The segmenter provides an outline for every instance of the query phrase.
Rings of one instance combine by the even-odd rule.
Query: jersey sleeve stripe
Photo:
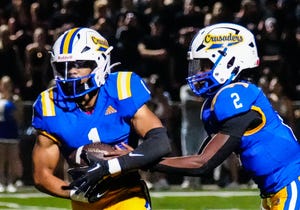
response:
[[[55,112],[54,103],[52,99],[53,99],[53,89],[50,89],[41,93],[41,98],[42,108],[43,116],[55,116]]]
[[[258,107],[256,106],[252,106],[251,109],[256,111],[260,114],[262,118],[262,122],[255,128],[247,131],[243,134],[246,136],[248,136],[253,134],[257,132],[262,129],[265,125],[266,123],[266,119],[265,115],[262,110]]]
[[[131,97],[132,93],[131,92],[130,80],[131,78],[132,72],[119,72],[118,75],[117,82],[117,86],[118,96],[119,100],[125,99]]]
[[[58,140],[53,136],[45,131],[43,131],[39,130],[38,132],[42,135],[43,135],[49,138],[60,145],[61,145],[60,141]]]

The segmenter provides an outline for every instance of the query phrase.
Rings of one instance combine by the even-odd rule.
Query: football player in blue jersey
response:
[[[300,146],[290,127],[283,123],[282,119],[273,108],[262,90],[254,84],[242,79],[241,74],[247,71],[252,71],[259,66],[259,59],[255,39],[252,33],[242,26],[229,23],[220,23],[203,28],[197,33],[192,41],[188,52],[189,70],[188,84],[195,94],[206,99],[202,107],[201,116],[206,130],[210,137],[200,149],[198,154],[182,157],[166,158],[157,165],[157,170],[192,176],[200,176],[204,173],[213,169],[220,164],[233,152],[239,155],[242,165],[252,178],[260,190],[262,201],[261,209],[274,210],[293,210],[300,209]]]
[[[145,104],[150,98],[150,93],[141,78],[133,72],[117,72],[111,73],[110,54],[112,48],[104,37],[94,30],[87,28],[72,28],[61,35],[56,41],[51,52],[51,64],[53,69],[56,85],[40,94],[34,103],[32,124],[37,132],[37,139],[33,150],[34,180],[36,187],[40,190],[51,195],[63,198],[70,199],[74,210],[116,209],[143,210],[150,209],[150,200],[144,185],[140,179],[137,169],[146,164],[157,161],[171,151],[170,143],[165,129],[159,119],[149,110]],[[95,142],[100,142],[118,147],[125,147],[126,155],[105,161],[106,167],[101,165],[86,153],[82,157],[89,165],[69,172],[76,180],[70,184],[54,174],[61,154],[67,159],[73,151]],[[126,144],[136,147],[138,138],[144,138],[143,142],[133,151],[126,150]],[[107,178],[103,183],[102,174],[97,171],[104,171]],[[77,185],[76,178],[81,179],[80,185]],[[119,173],[126,170],[128,173]],[[124,154],[121,150],[120,154]]]

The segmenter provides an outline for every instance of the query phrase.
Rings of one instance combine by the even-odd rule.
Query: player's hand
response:
[[[79,191],[72,189],[74,190],[70,190],[70,199],[75,201],[79,201],[82,202],[87,203],[89,202],[87,197],[85,197],[85,194],[81,192],[77,192]]]
[[[116,150],[108,152],[104,154],[104,157],[116,157],[120,156],[125,155],[133,151],[134,149],[130,146],[122,142],[121,145],[122,143],[122,147],[121,147],[117,145],[114,146]]]
[[[81,194],[88,199],[90,195],[94,190],[97,185],[97,184],[101,183],[103,178],[107,175],[109,174],[108,169],[106,165],[104,160],[101,160],[89,155],[85,152],[81,153],[81,158],[84,159],[88,166],[73,168],[69,169],[68,172],[72,177],[75,180],[68,186],[70,189],[74,189],[77,195]]]
[[[109,192],[110,186],[111,188],[111,183],[113,180],[114,179],[110,176],[107,176],[101,180],[87,192],[85,196],[86,196],[89,202],[91,203],[95,202],[99,200],[105,195],[108,190]]]
[[[63,189],[70,189],[70,199],[73,200],[88,203],[92,203],[97,201],[101,199],[106,193],[109,189],[111,185],[112,179],[113,181],[112,177],[108,176],[98,181],[94,186],[90,186],[90,187],[87,191],[83,192],[81,188],[79,188],[75,187],[75,190],[73,185],[67,186],[68,187],[63,187]],[[73,186],[73,190],[72,188]]]

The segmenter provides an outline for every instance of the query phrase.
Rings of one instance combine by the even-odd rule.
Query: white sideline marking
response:
[[[22,198],[20,199],[35,198],[46,197],[50,197],[52,196],[42,193],[3,193],[5,194],[0,194],[0,198]]]
[[[206,191],[186,192],[182,191],[178,192],[172,191],[158,192],[154,192],[150,191],[150,196],[153,197],[202,197],[206,196],[223,197],[231,197],[252,196],[259,196],[259,193],[255,191]],[[7,197],[21,198],[25,199],[31,197],[36,197],[34,198],[43,197],[50,197],[52,196],[42,193],[6,193],[4,194],[0,194],[0,198],[9,198]]]
[[[205,209],[208,210],[247,210],[249,209],[244,209],[234,208],[230,208],[228,209]],[[250,210],[251,210],[251,209],[250,208]]]
[[[0,206],[3,207],[7,207],[7,209],[7,210],[11,209],[28,210],[41,210],[41,207],[39,206],[34,206],[20,205],[15,203],[5,202],[0,202]],[[65,208],[59,208],[47,207],[43,207],[42,206],[43,210],[69,210]],[[6,209],[2,208],[0,209],[6,210]]]
[[[259,193],[257,192],[245,191],[207,191],[189,192],[151,192],[150,190],[150,196],[153,197],[195,197],[213,196],[216,197],[232,197],[251,196],[259,196]]]

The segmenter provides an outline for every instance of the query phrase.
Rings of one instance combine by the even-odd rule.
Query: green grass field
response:
[[[255,210],[259,209],[260,201],[258,191],[254,190],[225,191],[223,190],[206,190],[204,191],[173,191],[151,192],[153,210]],[[5,209],[9,210],[13,209],[24,210],[65,210],[70,209],[70,204],[68,200],[61,199],[53,197],[34,191],[32,192],[27,192],[11,194],[6,193],[0,194],[0,209]]]

